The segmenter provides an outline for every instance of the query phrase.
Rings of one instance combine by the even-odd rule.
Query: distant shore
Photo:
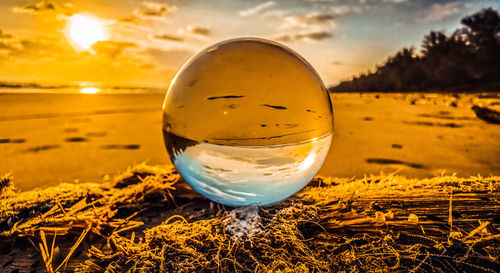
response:
[[[168,89],[165,87],[137,85],[116,85],[97,83],[50,83],[28,82],[0,81],[0,94],[5,93],[17,93],[15,92],[24,93],[71,93],[75,94],[82,93],[81,90],[88,88],[95,88],[100,94],[109,94],[107,93],[116,94],[122,93],[129,94],[133,93],[144,94],[162,94]]]

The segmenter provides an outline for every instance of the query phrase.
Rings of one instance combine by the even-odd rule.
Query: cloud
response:
[[[176,69],[181,65],[187,61],[193,54],[193,52],[183,49],[179,49],[165,50],[154,48],[149,48],[144,52],[153,58],[156,62],[158,67],[172,67]]]
[[[388,3],[391,4],[391,3],[395,4],[399,4],[404,3],[409,1],[407,0],[381,0],[380,2],[384,3]]]
[[[176,38],[183,39],[183,40],[191,37],[204,40],[211,36],[212,32],[209,28],[200,26],[188,25],[188,26],[181,28],[179,28],[176,32],[184,38],[173,36]],[[172,38],[170,36],[170,34],[168,38]]]
[[[277,35],[279,40],[287,42],[300,41],[298,40],[311,41],[319,41],[328,39],[333,37],[331,32],[336,28],[336,24],[335,20],[340,16],[331,12],[311,12],[306,14],[299,14],[289,15],[282,18],[281,21],[276,28],[279,32],[285,32],[285,35]]]
[[[312,23],[319,23],[330,22],[337,18],[337,16],[332,14],[311,14],[307,16],[306,20]]]
[[[329,13],[320,13],[314,12],[309,14],[301,15],[294,15],[284,16],[281,23],[278,27],[279,30],[292,29],[308,29],[312,30],[313,29],[317,30],[323,28],[328,28],[330,29],[335,27],[335,19],[339,16]]]
[[[52,1],[48,1],[44,0],[34,3],[31,3],[20,6],[13,7],[13,11],[17,13],[34,14],[36,14],[41,12],[52,11],[56,11],[58,8],[57,4]]]
[[[409,0],[343,0],[304,0],[300,1],[303,6],[314,8],[323,12],[330,12],[334,14],[339,16],[351,14],[362,13],[362,12],[378,8],[396,7],[405,5],[413,3]]]
[[[153,64],[148,63],[144,63],[140,65],[140,68],[142,69],[151,70],[149,69],[154,69],[156,66]]]
[[[8,55],[12,56],[21,57],[35,56],[40,57],[48,57],[61,56],[65,55],[72,54],[72,48],[67,44],[66,40],[61,39],[52,37],[38,37],[34,38],[30,38],[14,39],[10,42],[5,44],[11,48]]]
[[[108,57],[112,59],[115,59],[123,54],[125,50],[135,48],[137,48],[137,44],[131,42],[117,41],[107,40],[109,41],[99,41],[95,43],[92,47],[93,50],[98,54]]]
[[[51,0],[43,0],[38,2],[25,4],[20,6],[16,6],[11,9],[15,13],[33,15],[38,15],[47,14],[51,13],[55,15],[71,16],[74,12],[72,4],[67,2],[61,3]]]
[[[188,26],[187,29],[190,33],[201,36],[203,36],[207,37],[211,35],[211,30],[205,27],[195,26]]]
[[[60,40],[48,37],[25,38],[17,37],[10,34],[11,38],[0,40],[0,58],[3,59],[9,58],[9,64],[18,62],[19,61],[28,61],[34,59],[41,61],[48,58],[55,58],[67,55],[71,49],[62,44]]]
[[[436,4],[432,5],[428,11],[419,18],[421,22],[431,22],[440,21],[456,14],[463,10],[465,6],[463,3],[455,2],[454,3]]]
[[[287,34],[276,38],[278,40],[280,40],[284,42],[290,42],[302,40],[311,41],[319,41],[331,38],[333,38],[333,36],[331,33],[323,31],[319,31],[317,32],[302,33],[291,35]]]
[[[153,2],[145,1],[142,2],[142,6],[138,8],[133,11],[133,15],[140,18],[145,19],[150,19],[163,20],[169,15],[177,11],[177,6],[158,2]]]
[[[24,75],[41,79],[50,79],[68,81],[90,81],[111,83],[128,82],[158,83],[158,79],[164,76],[167,80],[175,71],[178,65],[182,64],[192,54],[186,51],[168,52],[159,51],[152,54],[146,53],[147,45],[144,41],[115,40],[101,41],[94,44],[90,51],[78,51],[74,49],[62,32],[54,32],[52,33],[38,33],[34,34],[24,33],[8,33],[14,38],[6,39],[0,39],[0,74],[6,77]],[[159,60],[169,60],[171,63],[163,63]],[[168,73],[163,72],[164,67],[168,68]],[[7,36],[2,30],[1,35]]]
[[[131,15],[123,17],[113,20],[112,24],[116,27],[122,31],[131,32],[135,32],[144,31],[149,32],[151,29],[151,20],[162,21],[166,21],[168,17],[177,11],[177,7],[175,5],[171,5],[158,2],[143,1],[140,7],[134,9]]]
[[[0,41],[0,50],[6,50],[10,51],[15,49],[11,44],[4,42]]]
[[[28,38],[9,40],[10,42],[4,42],[0,41],[0,49],[7,50],[8,56],[15,57],[20,60],[21,59],[31,60],[34,59],[41,60],[45,58],[62,60],[77,59],[81,59],[82,55],[80,54],[91,54],[93,59],[108,60],[115,60],[120,57],[124,57],[127,59],[136,59],[136,54],[133,53],[137,51],[138,45],[132,42],[111,40],[96,42],[92,47],[92,51],[80,53],[74,50],[74,49],[68,42],[65,37],[37,37],[35,38]],[[126,56],[125,55],[128,51],[133,51],[132,53]]]
[[[10,34],[6,33],[5,33],[0,29],[0,39],[10,39],[14,37]]]
[[[133,16],[131,16],[127,17],[119,18],[117,21],[121,23],[134,24],[139,24],[139,19],[137,17]]]
[[[25,39],[20,41],[20,45],[21,45],[23,50],[26,51],[32,51],[41,50],[52,49],[52,43],[46,41],[34,40]]]
[[[176,34],[167,34],[165,33],[153,34],[149,36],[151,40],[157,41],[170,42],[183,42],[190,39],[191,37],[199,39],[206,40],[206,38],[211,36],[211,31],[209,28],[200,26],[188,25],[188,26],[181,28],[177,30]]]
[[[110,27],[116,31],[123,33],[124,32],[136,32],[134,33],[140,32],[147,33],[151,31],[151,29],[148,23],[141,19],[135,16],[128,16],[130,17],[125,17],[119,18],[115,20],[110,20]]]
[[[167,34],[156,34],[154,35],[150,35],[150,38],[153,40],[165,41],[174,42],[183,42],[184,40],[184,38],[183,37]]]
[[[241,10],[237,13],[242,17],[245,17],[261,13],[262,12],[267,9],[268,9],[276,4],[276,2],[272,1],[269,1],[253,6],[243,10]]]
[[[326,32],[314,32],[310,33],[302,34],[297,34],[295,35],[295,39],[306,39],[315,40],[317,41],[331,38],[334,36],[330,33]]]

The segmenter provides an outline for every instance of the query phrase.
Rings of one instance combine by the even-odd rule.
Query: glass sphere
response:
[[[315,70],[298,54],[285,46],[268,40],[252,38],[242,38],[225,41],[209,47],[188,61],[175,76],[167,93],[163,108],[163,131],[165,143],[170,159],[184,179],[197,191],[213,201],[229,206],[265,205],[277,202],[292,195],[304,187],[317,172],[325,160],[331,143],[333,128],[333,116],[331,102],[326,88]]]

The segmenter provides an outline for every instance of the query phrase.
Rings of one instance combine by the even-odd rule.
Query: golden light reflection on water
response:
[[[100,90],[99,88],[93,87],[87,87],[80,89],[80,91],[79,92],[83,94],[95,94],[99,92]]]

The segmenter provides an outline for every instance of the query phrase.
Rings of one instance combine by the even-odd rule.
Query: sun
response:
[[[106,36],[104,24],[98,19],[94,17],[89,15],[75,14],[69,19],[68,28],[68,33],[69,37],[74,44],[76,48],[82,50],[86,50],[90,49],[92,45],[99,41],[106,40]]]
[[[80,88],[80,93],[85,94],[95,94],[99,92],[100,90],[98,88],[92,87],[85,87],[81,89]]]

